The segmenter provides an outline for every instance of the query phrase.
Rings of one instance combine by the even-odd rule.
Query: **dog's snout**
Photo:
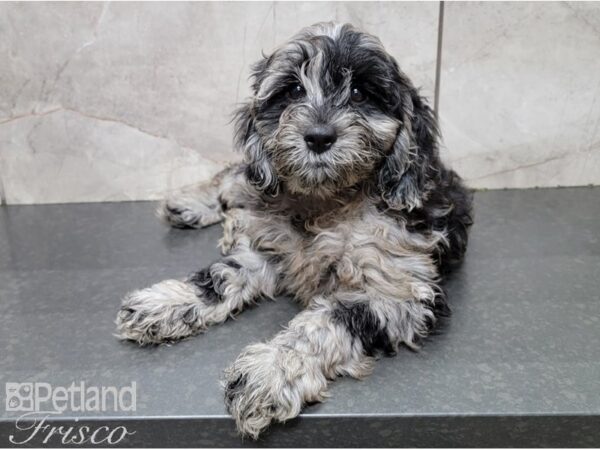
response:
[[[337,139],[337,135],[334,127],[330,125],[319,125],[311,128],[304,134],[304,139],[309,149],[314,152],[320,154],[330,149]]]

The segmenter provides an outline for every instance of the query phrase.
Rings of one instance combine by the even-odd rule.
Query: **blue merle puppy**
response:
[[[472,223],[471,197],[456,173],[443,166],[438,155],[438,130],[433,112],[377,38],[346,24],[322,23],[306,28],[253,67],[253,97],[236,113],[237,145],[244,154],[244,162],[225,169],[207,184],[163,203],[160,213],[172,226],[198,228],[224,221],[224,234],[219,244],[224,258],[182,280],[167,280],[125,296],[117,320],[119,336],[143,344],[159,343],[188,337],[226,320],[263,297],[289,295],[306,307],[286,328],[267,342],[249,345],[226,371],[225,402],[241,433],[255,438],[273,421],[283,422],[298,415],[305,404],[324,400],[329,382],[339,376],[367,377],[378,354],[393,354],[401,343],[413,348],[427,335],[439,316],[448,313],[444,291],[439,286],[442,276],[462,258],[467,246],[467,232]]]

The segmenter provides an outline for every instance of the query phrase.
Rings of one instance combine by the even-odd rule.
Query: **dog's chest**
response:
[[[391,261],[407,253],[407,248],[397,223],[392,219],[365,205],[357,208],[351,208],[321,217],[304,218],[296,215],[281,217],[275,222],[271,220],[264,222],[255,230],[261,234],[258,249],[269,254],[278,265],[278,270],[286,289],[302,300],[308,301],[316,295],[325,295],[343,285],[349,288],[359,287],[364,281],[364,277],[376,271],[385,270]]]

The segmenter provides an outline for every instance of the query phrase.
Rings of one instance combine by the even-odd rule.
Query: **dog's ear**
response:
[[[433,178],[439,171],[439,161],[437,153],[438,128],[436,119],[433,112],[426,102],[418,93],[406,76],[399,72],[397,96],[396,116],[401,122],[400,128],[392,149],[386,157],[380,170],[378,182],[381,193],[384,200],[390,208],[411,210],[422,206],[428,192],[433,187]]]
[[[256,128],[255,121],[256,109],[255,111],[254,100],[250,100],[236,110],[234,115],[235,127],[235,141],[236,145],[243,153],[246,166],[245,170],[245,174],[250,183],[260,190],[271,196],[277,195],[280,185],[273,167],[263,146],[262,140]],[[256,94],[260,81],[260,75],[266,66],[262,61],[254,65],[254,70],[253,77],[255,81],[253,88]]]
[[[251,103],[247,103],[239,108],[235,113],[235,138],[237,147],[242,150],[246,166],[245,170],[245,174],[250,183],[260,190],[271,196],[277,195],[279,188],[279,182],[271,163],[267,156],[263,146],[262,140],[256,129],[254,115],[253,107]]]

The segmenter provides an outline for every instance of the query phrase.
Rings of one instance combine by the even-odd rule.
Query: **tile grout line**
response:
[[[443,38],[444,18],[444,1],[440,1],[439,6],[438,26],[437,41],[436,68],[435,74],[434,107],[434,112],[437,119],[439,116],[439,101],[440,93],[441,75],[442,53]]]
[[[3,206],[7,204],[6,202],[6,198],[5,194],[4,187],[1,176],[0,178],[0,206]]]

